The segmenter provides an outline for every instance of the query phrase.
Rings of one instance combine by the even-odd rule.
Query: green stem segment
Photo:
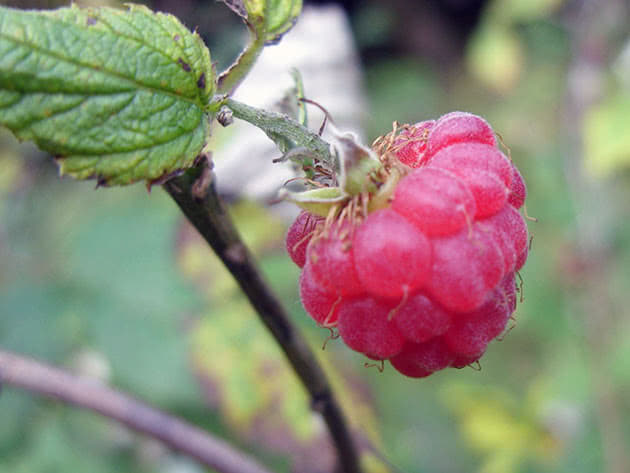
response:
[[[228,98],[222,103],[232,110],[234,116],[248,122],[261,129],[275,142],[280,138],[289,140],[297,147],[303,147],[315,153],[318,157],[318,159],[326,164],[332,169],[337,169],[336,163],[330,151],[330,145],[318,135],[291,118],[283,114],[258,109]]]
[[[247,47],[241,53],[232,65],[219,76],[217,85],[218,93],[223,94],[231,95],[236,89],[247,75],[251,69],[264,48],[264,35],[260,35],[250,29],[250,41]]]
[[[184,174],[165,183],[164,187],[186,216],[208,243],[234,277],[263,322],[281,347],[295,372],[310,395],[313,409],[320,412],[327,425],[338,454],[340,469],[343,473],[360,473],[359,459],[356,447],[343,414],[324,373],[302,335],[291,322],[284,308],[262,277],[249,250],[242,241],[227,211],[215,190],[212,173],[206,163],[191,170]],[[248,109],[234,107],[241,112]]]

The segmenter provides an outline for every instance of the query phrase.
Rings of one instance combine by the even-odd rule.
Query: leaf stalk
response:
[[[317,155],[318,159],[327,165],[332,169],[336,169],[336,162],[330,150],[330,144],[323,140],[320,136],[286,115],[256,108],[237,101],[230,98],[225,98],[223,104],[232,110],[234,116],[248,122],[262,130],[276,143],[281,140],[284,145],[286,139],[290,140],[295,147],[301,147],[313,152]]]

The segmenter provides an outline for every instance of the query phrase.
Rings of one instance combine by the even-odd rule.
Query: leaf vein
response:
[[[184,135],[189,133],[193,134],[201,126],[203,126],[203,120],[206,114],[200,113],[200,119],[196,122],[195,126],[188,129],[182,129],[180,134],[178,135],[162,141],[157,141],[148,145],[140,146],[135,145],[130,148],[120,148],[110,152],[97,151],[93,150],[77,148],[73,148],[72,156],[76,156],[80,155],[85,156],[104,156],[121,153],[128,153],[137,151],[148,150],[162,146],[175,141]]]
[[[127,39],[143,46],[152,51],[157,53],[175,64],[176,59],[166,53],[162,50],[153,46],[152,43],[144,42],[133,36],[116,30],[109,22],[100,17],[99,16],[99,21],[110,29],[111,32],[115,34],[115,36]],[[138,29],[137,25],[130,21],[130,19],[124,15],[120,15],[119,18],[137,31],[139,35],[143,35],[142,31]],[[170,33],[166,30],[163,27],[159,22],[155,22],[170,36]]]
[[[30,43],[26,41],[21,41],[0,32],[0,39],[4,39],[15,44],[24,46],[45,55],[47,54],[57,60],[66,62],[84,68],[104,73],[116,78],[126,81],[140,89],[155,93],[159,93],[173,97],[179,100],[185,101],[195,105],[201,109],[200,104],[195,100],[185,96],[179,95],[167,89],[150,86],[141,82],[134,78],[127,77],[115,71],[103,68],[98,69],[90,65],[62,55],[58,53]],[[130,91],[133,89],[121,89],[120,92],[126,91]]]
[[[26,122],[15,127],[16,130],[23,130],[31,127],[42,121],[50,119],[58,115],[68,112],[70,112],[74,109],[83,105],[90,97],[84,97],[81,101],[66,108],[63,107],[50,113],[49,115],[39,116],[27,121]],[[26,98],[28,94],[24,94],[24,98]]]

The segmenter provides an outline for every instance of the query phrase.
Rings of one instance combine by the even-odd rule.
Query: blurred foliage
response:
[[[467,64],[473,76],[492,89],[501,93],[508,93],[516,84],[520,77],[525,66],[524,47],[522,40],[517,31],[518,25],[540,19],[544,19],[564,1],[562,0],[537,0],[533,1],[511,0],[493,0],[486,5],[486,10],[476,31],[469,42],[468,49]]]
[[[585,123],[584,132],[586,151],[586,165],[588,170],[597,176],[604,176],[630,165],[630,138],[628,118],[630,114],[630,90],[622,91],[609,94],[602,103],[590,110]]]
[[[523,271],[524,301],[517,309],[515,326],[502,341],[491,344],[480,369],[447,370],[420,381],[363,367],[363,360],[332,341],[319,354],[350,412],[379,453],[363,455],[371,473],[384,470],[383,456],[404,472],[570,473],[613,472],[612,458],[623,459],[630,436],[630,311],[625,297],[630,289],[630,120],[627,58],[630,46],[628,9],[603,17],[616,34],[594,36],[595,48],[576,47],[572,1],[487,1],[459,56],[446,56],[439,65],[414,44],[392,50],[390,37],[420,14],[412,2],[393,2],[384,16],[382,1],[359,2],[352,12],[359,47],[365,53],[365,87],[373,112],[365,126],[371,138],[388,132],[393,121],[415,122],[457,109],[483,114],[501,135],[528,184],[527,211],[539,220],[530,224],[533,251]],[[279,353],[234,284],[186,225],[166,195],[157,188],[149,195],[143,187],[95,191],[91,184],[58,179],[52,161],[29,145],[18,145],[6,132],[0,137],[0,347],[36,356],[78,372],[96,376],[194,422],[260,456],[271,467],[286,472],[326,455],[323,431]],[[0,395],[0,472],[193,472],[204,470],[104,420],[5,388]],[[282,250],[282,234],[287,224],[253,203],[240,202],[231,209],[244,237],[256,250],[266,275],[316,349],[325,343],[327,332],[314,326],[302,311],[297,294],[297,271]],[[234,40],[244,32],[238,22],[214,23],[210,19],[225,18],[225,6],[191,1],[154,1],[161,9],[170,6],[188,26],[197,24],[221,65],[235,55]],[[584,79],[576,66],[585,54],[595,71]],[[585,117],[572,114],[578,90]]]
[[[544,411],[549,394],[540,383],[534,383],[529,389],[525,396],[513,396],[497,387],[452,383],[445,387],[442,398],[444,402],[457,417],[461,427],[462,435],[471,448],[485,456],[479,471],[486,473],[500,473],[508,471],[516,471],[522,462],[528,460],[543,462],[549,467],[555,467],[553,460],[562,454],[562,431],[553,431],[545,424]],[[568,415],[574,415],[566,421],[580,422],[569,405]],[[572,423],[569,428],[575,427]]]

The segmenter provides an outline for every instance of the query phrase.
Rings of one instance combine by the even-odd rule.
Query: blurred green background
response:
[[[233,199],[232,211],[246,240],[260,257],[263,270],[317,350],[354,421],[376,449],[363,455],[368,472],[627,473],[630,469],[630,310],[626,297],[630,294],[630,7],[625,0],[365,1],[344,3],[361,59],[368,107],[364,128],[370,140],[389,131],[394,120],[413,123],[457,109],[484,115],[501,136],[528,183],[527,211],[539,221],[529,223],[534,245],[523,271],[524,301],[518,306],[514,328],[501,341],[491,344],[478,371],[448,369],[421,381],[404,378],[388,368],[382,374],[333,340],[321,351],[328,332],[315,327],[302,311],[297,294],[298,271],[282,249],[287,222],[257,203]],[[17,143],[8,132],[0,129],[0,347],[43,359],[78,373],[95,376],[231,440],[278,471],[322,472],[330,460],[322,423],[309,412],[307,399],[275,346],[230,279],[159,188],[149,194],[143,186],[94,190],[94,183],[59,179],[51,159],[30,145]],[[205,469],[103,419],[5,387],[0,394],[0,473],[135,472],[189,473]],[[215,2],[158,0],[146,4],[178,15],[188,26],[198,26],[221,70],[240,49],[243,28],[227,8]],[[62,4],[54,1],[9,1],[11,6],[47,8]]]

